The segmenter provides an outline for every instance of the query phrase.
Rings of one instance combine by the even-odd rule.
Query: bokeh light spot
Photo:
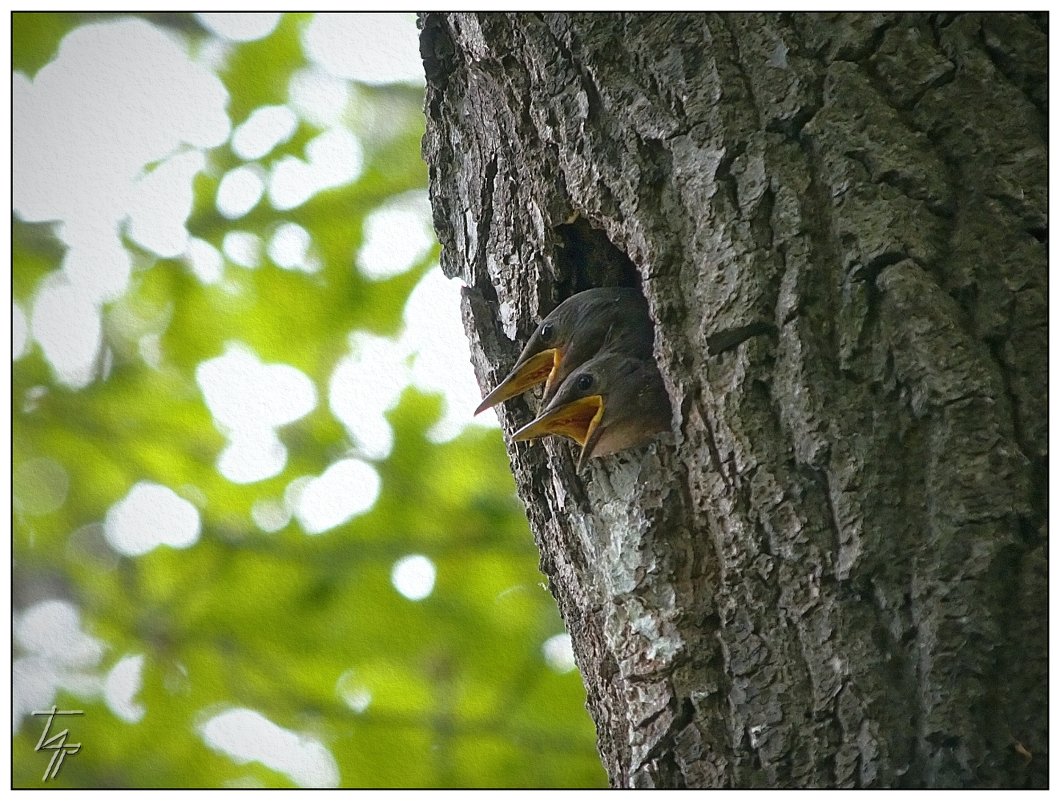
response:
[[[220,280],[223,274],[224,261],[220,252],[207,241],[191,237],[184,255],[185,260],[194,275],[204,284],[213,284]]]
[[[234,708],[213,716],[199,727],[199,733],[208,746],[227,755],[240,765],[256,760],[271,769],[287,775],[292,782],[302,787],[331,788],[339,785],[339,771],[336,761],[328,749],[314,738],[280,727],[256,711],[244,708]]]
[[[314,176],[311,167],[305,162],[293,156],[285,156],[273,165],[268,184],[268,195],[270,204],[277,210],[289,210],[302,204],[314,194]]]
[[[15,617],[13,628],[14,639],[17,645],[42,657],[66,664],[85,666],[95,665],[101,659],[103,652],[102,642],[82,631],[79,609],[65,600],[48,599],[35,604]]]
[[[195,150],[172,156],[159,166],[142,176],[135,182],[129,204],[129,216],[128,235],[138,244],[164,258],[174,258],[182,254],[187,247],[188,233],[185,224],[194,203],[193,178],[205,166],[205,158],[200,151]]]
[[[359,332],[350,336],[351,354],[340,361],[333,372],[329,384],[329,408],[346,428],[359,452],[367,458],[381,459],[389,456],[393,443],[393,435],[389,424],[382,414],[395,406],[407,382],[404,351],[390,339]]]
[[[348,83],[316,67],[312,67],[299,70],[292,75],[288,84],[288,94],[291,104],[302,118],[319,128],[326,128],[332,126],[342,118],[350,99],[350,89]]]
[[[13,615],[12,632],[14,645],[26,653],[12,661],[12,679],[11,686],[13,733],[17,734],[25,717],[35,711],[48,708],[54,703],[59,688],[81,695],[91,696],[99,691],[99,678],[89,671],[99,663],[104,651],[103,643],[82,630],[79,609],[66,600],[50,599],[38,602],[26,609]]]
[[[33,337],[40,345],[58,380],[67,386],[79,388],[91,383],[101,342],[102,332],[99,309],[59,273],[44,277],[34,303],[30,327]]]
[[[252,504],[251,515],[256,525],[262,530],[268,533],[273,533],[282,529],[289,523],[291,516],[290,508],[283,502],[275,499],[259,499]]]
[[[353,711],[358,714],[364,713],[370,705],[373,697],[371,691],[358,680],[356,672],[352,670],[348,670],[340,676],[336,684],[337,693],[346,705]]]
[[[230,442],[220,456],[218,469],[228,480],[242,484],[256,482],[278,474],[286,464],[287,451],[276,435],[275,428],[299,419],[310,413],[317,406],[317,393],[313,382],[300,370],[285,364],[264,364],[246,345],[229,343],[222,356],[202,362],[196,370],[196,379],[217,425],[229,438]]]
[[[434,563],[424,555],[415,554],[401,558],[394,564],[391,574],[391,582],[400,594],[411,600],[418,601],[427,598],[433,591],[436,575],[436,569]]]
[[[59,232],[68,248],[62,261],[62,274],[77,291],[82,300],[97,305],[120,297],[126,290],[132,270],[131,257],[113,230],[95,229],[83,229],[73,225],[62,225]]]
[[[306,147],[306,154],[316,182],[319,189],[346,185],[356,179],[362,173],[364,161],[363,151],[357,138],[349,129],[334,127],[322,133],[310,141]]]
[[[268,253],[271,260],[282,268],[290,270],[305,269],[309,267],[308,256],[308,251],[311,241],[310,235],[306,229],[296,223],[284,223],[277,227],[268,244]]]
[[[401,346],[413,355],[411,377],[414,385],[424,391],[442,393],[446,400],[443,418],[427,432],[431,442],[445,442],[454,438],[469,425],[499,427],[498,418],[493,410],[473,418],[470,414],[480,402],[482,395],[471,366],[469,346],[460,316],[460,282],[446,278],[440,269],[430,269],[413,290],[406,304],[404,315],[405,329],[401,338]]]
[[[357,255],[357,263],[362,274],[373,280],[382,280],[407,271],[426,256],[435,242],[429,203],[425,192],[412,192],[391,200],[371,212],[367,217],[364,224],[365,232],[364,241]]]
[[[222,242],[222,250],[227,258],[234,263],[245,268],[255,268],[260,264],[262,249],[261,239],[257,235],[243,231],[231,231],[226,233]]]
[[[279,22],[281,14],[269,12],[204,12],[194,14],[200,23],[219,36],[234,41],[243,42],[261,39],[273,32]]]
[[[107,674],[103,687],[104,699],[107,705],[116,716],[129,723],[138,723],[146,713],[146,708],[134,699],[142,685],[142,675],[145,658],[141,653],[122,657]]]
[[[236,219],[246,215],[260,200],[264,192],[264,183],[257,167],[245,165],[228,172],[219,183],[216,200],[216,206],[221,215],[228,219]]]
[[[333,128],[312,139],[306,146],[307,162],[292,156],[285,156],[274,164],[268,182],[268,194],[270,203],[276,210],[287,210],[297,207],[322,190],[344,185],[356,179],[362,173],[364,160],[363,151],[359,142],[352,132],[343,128]]]
[[[299,495],[295,514],[304,530],[311,534],[317,534],[335,527],[371,509],[378,497],[381,485],[378,474],[372,466],[357,459],[343,459],[329,466],[320,477],[312,479],[303,486]]]
[[[246,346],[240,343],[228,343],[223,355],[203,362],[196,369],[196,378],[211,412],[220,425],[232,429],[274,427],[295,421],[312,411],[317,403],[316,390],[311,380],[301,371],[289,365],[277,363],[265,364]]]
[[[423,65],[417,53],[403,44],[418,37],[415,16],[410,13],[357,13],[340,15],[318,14],[306,28],[303,37],[304,48],[308,56],[333,75],[370,84],[384,84],[398,82],[424,85]]]
[[[298,120],[294,113],[285,106],[263,106],[254,110],[246,120],[234,131],[231,144],[233,152],[241,158],[248,161],[261,158],[269,153],[278,145],[290,139],[297,129]]]
[[[565,673],[577,668],[571,640],[569,634],[563,633],[552,636],[542,644],[542,652],[545,662],[550,668],[558,673]]]
[[[237,484],[248,484],[267,479],[280,473],[286,464],[288,451],[271,427],[252,428],[247,426],[231,430],[229,442],[218,458],[218,471],[228,480]]]
[[[108,510],[105,520],[105,536],[109,544],[120,553],[130,556],[143,555],[158,547],[165,545],[175,548],[186,548],[198,541],[201,523],[199,512],[194,506],[167,487],[150,482],[142,481],[134,486],[125,497]]]

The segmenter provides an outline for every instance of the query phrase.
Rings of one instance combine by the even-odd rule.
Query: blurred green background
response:
[[[420,154],[423,94],[412,15],[15,14],[13,18],[13,740],[13,784],[17,787],[477,787],[606,786],[568,639],[544,581],[496,424],[469,419],[478,398],[459,325],[458,290],[439,273]],[[53,706],[85,713],[56,722],[82,750],[66,758],[53,782],[41,782],[52,752],[35,750],[45,719],[30,714]]]

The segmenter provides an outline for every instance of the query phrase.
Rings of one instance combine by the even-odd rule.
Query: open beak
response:
[[[554,395],[559,388],[561,382],[556,380],[559,370],[561,360],[563,355],[559,348],[555,349],[556,354],[553,366],[546,379],[542,399],[542,404],[541,408],[546,408],[550,403]]]
[[[601,396],[598,411],[591,420],[585,436],[576,466],[576,471],[580,472],[584,464],[591,456],[595,448],[597,443],[605,430],[599,426],[603,417],[605,409],[604,401]]]
[[[557,370],[562,355],[558,348],[550,348],[531,357],[521,364],[517,363],[510,374],[493,390],[485,397],[475,411],[476,415],[506,400],[522,393],[543,381],[550,383]]]
[[[593,395],[565,404],[543,414],[514,433],[513,441],[522,441],[552,434],[568,437],[580,445],[582,449],[577,466],[579,470],[598,439],[600,434],[599,425],[604,413],[605,405],[602,395]]]

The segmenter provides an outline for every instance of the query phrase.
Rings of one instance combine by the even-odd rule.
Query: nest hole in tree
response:
[[[558,225],[554,229],[559,241],[555,250],[555,262],[559,295],[564,298],[590,288],[610,286],[619,286],[640,288],[640,273],[630,257],[613,243],[604,231],[592,227],[586,218],[578,217],[571,222]]]

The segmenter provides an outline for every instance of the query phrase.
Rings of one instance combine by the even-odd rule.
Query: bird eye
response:
[[[554,326],[550,323],[545,323],[540,330],[540,337],[544,342],[548,342],[552,339],[554,332]]]
[[[580,391],[587,391],[594,385],[594,378],[591,374],[583,373],[576,380],[576,388]]]

